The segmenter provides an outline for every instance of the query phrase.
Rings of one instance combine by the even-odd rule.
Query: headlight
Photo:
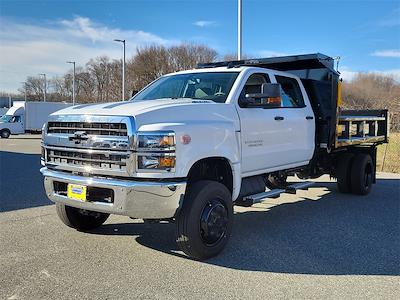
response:
[[[138,134],[137,149],[137,164],[138,172],[152,172],[156,171],[167,172],[174,172],[176,160],[175,155],[175,132],[143,132]]]
[[[150,154],[148,155],[139,155],[138,158],[138,169],[141,170],[153,170],[172,171],[175,167],[175,156],[174,156],[167,154],[160,154],[156,155]]]
[[[172,132],[161,132],[159,133],[139,133],[138,138],[138,150],[150,151],[161,150],[165,151],[166,150],[175,150],[175,134]]]

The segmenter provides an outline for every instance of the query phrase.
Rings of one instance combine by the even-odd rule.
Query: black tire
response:
[[[359,195],[365,195],[369,194],[372,188],[374,172],[375,172],[374,168],[374,164],[370,155],[368,154],[360,153],[355,156],[353,162],[351,170],[351,175],[352,181],[351,185],[352,193]]]
[[[5,129],[6,130],[2,130],[0,133],[1,138],[9,138],[10,134],[11,134],[9,130]]]
[[[68,226],[80,230],[88,230],[96,228],[102,225],[106,221],[109,216],[109,214],[84,210],[73,207],[68,206],[57,202],[56,207],[57,214],[63,223]]]
[[[233,223],[233,205],[230,192],[223,184],[213,181],[203,180],[194,183],[189,187],[184,200],[182,208],[177,218],[176,227],[176,240],[179,247],[182,251],[190,257],[199,260],[203,260],[217,255],[224,249],[230,237]]]
[[[337,163],[336,175],[337,179],[337,184],[339,192],[344,193],[351,193],[351,172],[354,155],[350,153],[347,153],[340,156]]]

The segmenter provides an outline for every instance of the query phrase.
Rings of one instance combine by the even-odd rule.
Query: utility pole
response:
[[[124,102],[125,98],[125,54],[126,42],[125,40],[115,39],[114,40],[114,41],[123,43],[123,53],[122,70],[122,99]]]
[[[46,102],[46,93],[47,87],[46,74],[42,73],[38,75],[44,76],[44,102]]]
[[[67,61],[67,63],[72,64],[73,64],[73,78],[72,95],[72,101],[74,107],[75,105],[75,96],[76,98],[75,93],[75,68],[76,62],[74,61]]]
[[[240,60],[241,60],[242,54],[242,0],[238,0],[238,43],[237,47],[238,47],[237,51],[238,55],[237,59]]]

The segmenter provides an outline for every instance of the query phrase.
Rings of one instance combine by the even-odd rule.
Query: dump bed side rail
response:
[[[336,139],[335,144],[336,148],[347,146],[365,144],[373,144],[388,143],[388,110],[345,110],[340,112],[336,134]]]

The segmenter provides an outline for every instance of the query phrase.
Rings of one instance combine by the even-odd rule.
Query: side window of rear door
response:
[[[300,108],[305,107],[304,99],[299,85],[296,79],[288,77],[277,75],[275,75],[276,81],[281,85],[282,103],[282,107],[286,107],[290,108],[295,107]]]

